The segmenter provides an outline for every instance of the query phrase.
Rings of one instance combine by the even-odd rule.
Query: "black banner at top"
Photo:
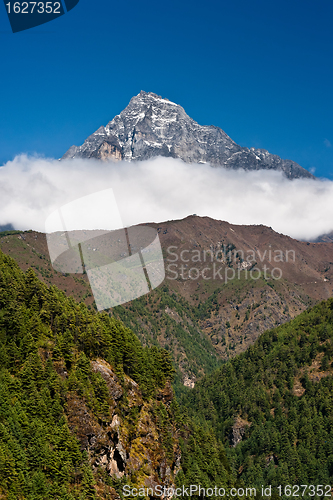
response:
[[[66,10],[65,10],[61,0],[54,0],[48,1],[44,0],[38,1],[27,1],[3,0],[13,33],[19,32],[25,30],[47,23],[65,14],[66,11],[70,11],[72,9],[78,4],[79,0],[64,0]]]

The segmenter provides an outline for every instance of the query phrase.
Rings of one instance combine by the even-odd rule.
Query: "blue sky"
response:
[[[141,90],[152,91],[182,105],[190,116],[201,124],[219,126],[241,146],[264,148],[282,157],[291,159],[308,169],[316,168],[315,174],[333,179],[333,32],[332,28],[333,4],[331,0],[261,1],[257,0],[189,2],[170,1],[166,2],[134,1],[121,2],[81,0],[71,12],[52,22],[24,32],[12,34],[4,6],[0,5],[1,76],[0,139],[0,165],[23,152],[58,158],[73,144],[80,145],[88,135],[109,121],[127,105],[131,97]]]

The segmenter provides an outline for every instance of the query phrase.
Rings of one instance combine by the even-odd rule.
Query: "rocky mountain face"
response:
[[[326,233],[317,237],[317,238],[313,241],[317,243],[324,242],[333,242],[333,231],[328,232],[330,233]]]
[[[176,424],[172,421],[170,406],[173,399],[173,392],[169,382],[157,394],[152,400],[148,400],[142,394],[140,387],[134,380],[125,376],[126,404],[122,402],[124,398],[124,390],[119,379],[114,372],[111,366],[103,358],[91,362],[92,371],[99,374],[106,383],[109,393],[110,412],[108,418],[103,421],[95,416],[83,399],[74,394],[68,394],[66,404],[66,413],[70,430],[75,434],[79,441],[83,450],[87,452],[93,471],[102,470],[108,475],[117,479],[134,478],[139,486],[155,488],[161,483],[169,487],[175,487],[175,478],[180,469],[181,453],[179,445],[179,438]],[[156,408],[159,405],[167,415],[165,426],[170,434],[171,448],[168,453],[164,447],[160,438],[162,432],[156,416]],[[60,375],[64,374],[64,369],[59,362],[57,369]],[[112,497],[120,499],[118,495]]]
[[[312,174],[291,160],[285,160],[262,149],[246,148],[237,145],[220,127],[210,126],[202,126],[189,117],[181,106],[153,93],[141,91],[138,95],[133,97],[128,105],[124,110],[105,126],[101,126],[97,131],[87,138],[82,146],[72,146],[61,159],[78,158],[96,158],[102,160],[110,160],[141,161],[158,156],[179,158],[188,163],[207,163],[214,167],[221,167],[232,169],[258,170],[263,169],[281,171],[290,179],[299,178],[314,178]]]

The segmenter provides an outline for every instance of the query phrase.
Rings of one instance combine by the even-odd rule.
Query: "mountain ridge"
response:
[[[223,167],[229,169],[259,170],[266,169],[284,172],[288,179],[303,178],[315,178],[312,174],[293,161],[281,159],[278,155],[274,155],[263,149],[248,148],[239,146],[220,128],[213,125],[200,125],[187,115],[185,111],[181,106],[151,92],[141,91],[138,95],[133,97],[125,109],[105,126],[99,127],[96,132],[90,135],[81,146],[73,146],[65,153],[61,159],[86,158],[93,158],[103,160],[143,161],[157,156],[179,158],[186,163],[207,163],[214,167]]]
[[[204,374],[210,372],[219,360],[226,360],[245,350],[265,331],[292,319],[308,307],[333,295],[333,284],[332,243],[318,243],[302,242],[275,232],[267,226],[239,226],[205,217],[191,216],[182,220],[146,224],[158,230],[166,266],[166,282],[146,296],[114,309],[113,314],[137,334],[144,346],[159,345],[169,350],[179,371],[176,380],[190,387]],[[49,259],[45,234],[33,232],[0,235],[0,249],[15,258],[24,272],[31,266],[40,279],[49,285],[53,284],[90,307],[94,307],[94,300],[86,275],[68,275],[55,272]],[[243,261],[254,251],[256,259],[255,267],[262,273],[260,279],[246,279],[246,269],[240,260],[243,251]],[[209,278],[213,273],[206,268],[215,266],[217,270],[221,268],[221,277],[228,273],[228,283],[220,279],[218,272],[215,279],[204,279],[202,272]],[[275,250],[291,251],[289,262],[284,259],[274,262]],[[282,268],[282,279],[270,279],[274,267]],[[208,259],[195,262],[199,250],[202,256],[207,253]],[[200,278],[188,279],[193,266],[193,277],[198,271]],[[210,263],[209,248],[214,250],[214,261]],[[266,266],[268,280],[264,276],[264,266]],[[178,262],[174,261],[174,254],[178,254]],[[232,255],[228,263],[229,251]],[[184,268],[184,280],[181,274]],[[235,278],[231,279],[234,270]]]

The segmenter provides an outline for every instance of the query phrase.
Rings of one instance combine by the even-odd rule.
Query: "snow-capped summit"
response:
[[[158,156],[179,158],[188,163],[208,163],[214,167],[224,167],[230,169],[242,168],[248,170],[271,169],[281,171],[290,179],[304,177],[313,178],[313,175],[291,160],[284,160],[261,149],[239,147],[221,128],[213,126],[202,126],[189,117],[181,106],[151,92],[141,91],[138,95],[133,97],[127,107],[109,123],[105,126],[101,126],[97,131],[87,138],[83,145],[78,147],[72,146],[65,154],[62,159],[75,158],[91,158],[132,161],[139,161]]]

